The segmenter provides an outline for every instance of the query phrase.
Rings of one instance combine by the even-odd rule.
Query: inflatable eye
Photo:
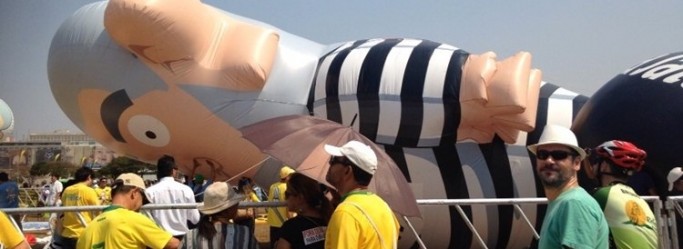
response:
[[[145,144],[156,147],[160,147],[165,146],[169,143],[170,139],[170,134],[166,125],[157,119],[151,116],[147,115],[136,115],[131,118],[128,122],[128,129],[135,139]]]

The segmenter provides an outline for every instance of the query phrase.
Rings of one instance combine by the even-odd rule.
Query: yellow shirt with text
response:
[[[112,205],[106,208],[103,213],[96,217],[83,232],[78,240],[76,249],[102,249],[106,248],[117,249],[149,248],[158,249],[164,248],[172,238],[172,235],[158,226],[151,219],[144,215],[121,207]]]
[[[99,197],[94,189],[81,182],[73,185],[65,189],[61,198],[63,206],[89,206],[100,205]],[[81,223],[76,212],[65,212],[62,222],[63,226],[61,234],[63,237],[72,238],[78,238],[85,227]],[[80,212],[86,224],[90,222],[95,215],[91,212],[85,211],[87,212]]]
[[[104,205],[111,203],[111,188],[107,186],[103,188],[95,188],[95,190],[101,201]]]

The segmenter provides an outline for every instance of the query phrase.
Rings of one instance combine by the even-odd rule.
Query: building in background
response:
[[[114,152],[98,143],[88,136],[81,133],[72,133],[67,130],[60,130],[49,133],[33,133],[29,134],[28,141],[20,142],[0,142],[0,170],[6,170],[17,169],[21,167],[30,167],[36,163],[42,162],[57,161],[68,162],[75,165],[91,167],[96,170],[108,164],[118,155]]]

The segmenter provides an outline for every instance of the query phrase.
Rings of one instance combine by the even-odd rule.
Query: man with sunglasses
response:
[[[576,137],[572,131],[567,128],[557,125],[546,125],[537,144],[529,145],[528,149],[536,156],[536,171],[544,188],[545,194],[549,201],[542,227],[538,244],[538,248],[608,248],[608,235],[609,231],[607,223],[598,203],[578,184],[577,172],[581,169],[581,162],[586,156],[585,151],[579,147]]]
[[[368,186],[377,169],[377,158],[374,152],[369,146],[358,141],[351,141],[340,147],[325,145],[326,152],[331,155],[326,180],[336,188],[341,197],[341,202],[335,209],[329,222],[325,238],[325,248],[355,248],[378,249],[391,249],[397,247],[399,228],[399,223],[387,203],[374,193],[368,191]]]
[[[632,188],[626,184],[629,178],[644,167],[646,152],[630,142],[615,140],[605,142],[593,149],[588,150],[590,156],[584,165],[585,172],[590,179],[596,179],[601,187],[594,192],[593,196],[599,203],[604,213],[610,228],[610,245],[617,248],[658,248],[658,237],[656,220],[654,214],[647,203]]]
[[[79,249],[116,248],[126,249],[131,248],[148,248],[159,249],[163,248],[167,249],[179,247],[180,241],[172,236],[172,234],[157,226],[155,222],[144,215],[138,212],[144,204],[149,202],[146,197],[144,180],[138,175],[131,173],[124,173],[117,178],[112,187],[112,204],[103,210],[102,214],[98,216],[91,222],[78,239],[77,247]]]

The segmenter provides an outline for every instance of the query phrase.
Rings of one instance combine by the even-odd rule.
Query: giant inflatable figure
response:
[[[680,127],[683,122],[683,52],[677,52],[650,59],[622,72],[599,89],[580,112],[572,128],[576,133],[581,145],[587,147],[593,147],[606,140],[617,139],[630,141],[647,151],[646,166],[656,169],[659,174],[663,177],[671,168],[683,165],[683,132]],[[662,179],[658,190],[660,194],[666,191],[666,181]]]
[[[14,123],[14,119],[13,114],[9,106],[6,102],[1,99],[0,100],[0,140],[2,140],[4,136],[4,132],[9,131],[7,130],[12,130]]]
[[[265,119],[292,114],[311,114],[349,125],[354,116],[359,116],[353,127],[383,147],[399,166],[418,199],[504,198],[544,196],[535,177],[531,157],[524,146],[538,141],[541,127],[548,123],[570,126],[574,117],[587,98],[542,81],[540,71],[531,68],[531,54],[523,52],[502,60],[493,53],[473,54],[450,45],[421,39],[385,38],[360,40],[324,45],[286,32],[269,25],[189,0],[150,1],[114,0],[84,6],[62,24],[52,41],[48,63],[50,86],[59,105],[76,125],[99,142],[121,154],[147,161],[154,161],[163,154],[173,155],[185,174],[199,173],[217,180],[226,180],[243,173],[258,178],[267,172],[257,166],[265,157],[256,147],[242,138],[239,128]],[[533,233],[522,217],[514,213],[513,206],[462,206],[489,248],[520,248],[531,244]],[[422,206],[422,218],[412,218],[411,222],[429,248],[476,248],[480,246],[455,208],[447,206]],[[521,205],[535,226],[540,227],[544,208],[533,205]],[[399,242],[402,248],[414,247],[417,239],[404,228]]]

